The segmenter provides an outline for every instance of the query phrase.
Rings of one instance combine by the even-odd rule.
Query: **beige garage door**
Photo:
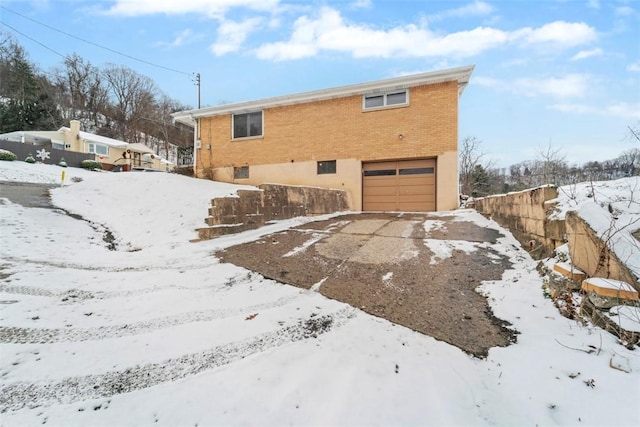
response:
[[[435,189],[436,179],[436,159],[423,160],[399,161],[367,163],[363,164],[363,211],[436,211]]]

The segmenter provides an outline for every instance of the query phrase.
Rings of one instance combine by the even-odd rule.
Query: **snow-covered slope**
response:
[[[535,264],[506,230],[497,249],[514,263],[500,280],[484,283],[481,288],[497,317],[511,322],[520,333],[517,344],[491,350],[486,360],[474,359],[457,348],[311,292],[283,285],[229,264],[221,264],[210,254],[217,249],[313,219],[294,219],[236,235],[193,244],[194,228],[202,223],[210,197],[231,194],[239,187],[165,174],[127,174],[93,173],[68,169],[84,180],[52,191],[55,204],[92,222],[77,220],[57,210],[25,208],[0,198],[0,356],[0,425],[111,426],[280,425],[640,425],[640,413],[636,410],[640,397],[640,355],[619,345],[613,336],[597,328],[565,319],[543,295]],[[0,162],[0,179],[57,181],[61,170],[54,166]],[[496,224],[469,210],[450,214],[483,226]],[[101,241],[106,227],[118,238],[119,250],[110,252]],[[329,318],[331,327],[321,328]]]

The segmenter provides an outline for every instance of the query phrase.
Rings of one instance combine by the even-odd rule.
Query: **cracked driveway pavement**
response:
[[[215,253],[222,261],[241,266],[283,283],[318,292],[330,298],[345,302],[364,311],[449,343],[479,357],[486,356],[490,347],[505,346],[514,341],[516,333],[504,322],[494,316],[484,296],[475,291],[482,281],[499,280],[511,264],[499,246],[500,230],[480,225],[480,214],[470,211],[458,211],[446,214],[410,213],[367,213],[343,215],[266,236],[259,240],[235,246]]]

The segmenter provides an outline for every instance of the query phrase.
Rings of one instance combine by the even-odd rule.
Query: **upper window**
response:
[[[317,174],[335,174],[336,172],[336,160],[332,160],[330,161],[318,161],[317,164]]]
[[[108,156],[108,147],[105,145],[93,143],[89,143],[88,145],[89,153]]]
[[[261,110],[260,112],[237,114],[233,114],[233,139],[252,137],[262,136],[263,132],[263,114]]]
[[[407,104],[407,90],[400,91],[383,94],[368,95],[364,95],[364,109],[369,109],[390,106]]]

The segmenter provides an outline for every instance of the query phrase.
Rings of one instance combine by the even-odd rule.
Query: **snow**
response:
[[[632,286],[625,282],[617,280],[605,278],[589,278],[584,281],[600,288],[612,289],[618,291],[636,292]]]
[[[636,277],[640,278],[640,245],[632,234],[640,228],[640,177],[630,177],[612,181],[588,182],[558,187],[559,197],[547,203],[556,202],[555,212],[549,217],[553,219],[564,219],[568,211],[576,211],[580,217],[585,220],[602,240],[606,242],[620,260],[634,273]]]
[[[563,318],[543,294],[535,263],[508,232],[501,229],[499,250],[514,264],[500,280],[484,282],[478,291],[486,295],[495,314],[520,332],[517,343],[505,348],[493,348],[486,359],[473,358],[457,348],[309,291],[277,283],[232,264],[222,264],[212,255],[214,251],[318,219],[298,218],[275,223],[259,229],[197,243],[190,243],[204,219],[211,197],[233,196],[240,187],[167,174],[101,173],[68,168],[66,173],[83,179],[51,191],[54,204],[85,219],[72,218],[59,209],[25,208],[0,197],[0,331],[0,391],[0,424],[10,426],[30,425],[99,426],[246,425],[274,426],[289,425],[640,425],[640,354],[620,346],[613,334]],[[59,184],[60,167],[19,162],[0,162],[0,179]],[[484,226],[498,227],[494,222],[468,209],[441,214]],[[308,321],[333,318],[330,329],[309,333]],[[109,251],[102,239],[106,228],[114,234],[118,250]],[[635,316],[622,307],[616,309],[620,319]],[[9,328],[20,328],[21,334],[11,335]],[[423,224],[427,232],[438,223]],[[394,278],[390,273],[384,279],[391,285]],[[475,250],[470,243],[461,250]]]
[[[636,332],[640,333],[640,307],[637,306],[621,305],[612,307],[609,311],[609,315],[612,319],[615,322],[623,329],[627,331]]]

